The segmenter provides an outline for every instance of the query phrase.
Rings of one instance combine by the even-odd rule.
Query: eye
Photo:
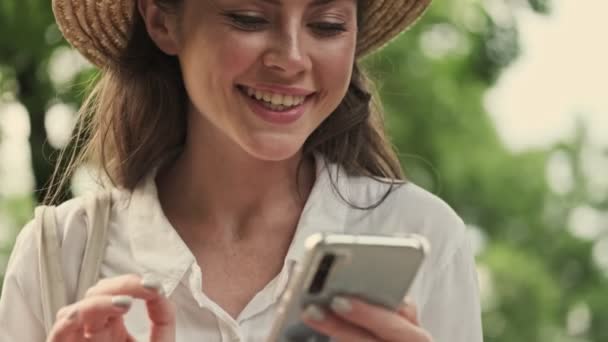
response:
[[[334,36],[346,31],[346,27],[344,23],[328,22],[319,22],[308,25],[313,29],[320,35],[323,36]]]
[[[226,15],[234,25],[243,30],[250,31],[254,31],[262,29],[268,24],[268,21],[262,17],[258,16],[248,15],[242,14],[230,13]]]

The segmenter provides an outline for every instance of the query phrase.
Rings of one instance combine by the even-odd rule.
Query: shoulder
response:
[[[28,311],[41,325],[43,321],[41,289],[40,264],[41,259],[39,241],[41,234],[42,223],[40,215],[37,215],[25,225],[18,235],[5,271],[2,292],[0,299],[0,316],[6,315],[9,311],[23,315]],[[86,224],[86,202],[97,193],[69,200],[56,207],[54,217],[57,224],[57,233],[61,246],[60,254],[63,273],[67,294],[73,293],[77,283],[77,277],[79,273],[80,265],[86,244],[87,235]],[[38,212],[43,208],[37,207]],[[31,333],[35,333],[33,329]]]
[[[70,268],[79,269],[76,261],[80,260],[79,256],[83,255],[87,237],[87,204],[95,198],[105,196],[108,192],[96,192],[73,198],[54,207],[54,214],[57,230],[57,236],[61,245],[62,260],[69,278]],[[14,276],[18,282],[26,287],[31,285],[36,286],[36,281],[32,277],[38,272],[31,272],[38,269],[39,261],[39,238],[41,226],[40,217],[36,216],[27,223],[19,233],[13,248],[6,272],[7,276]],[[124,202],[124,194],[116,189],[111,191],[113,208]],[[36,209],[41,211],[41,206]]]
[[[72,226],[81,226],[85,223],[85,209],[83,196],[69,200],[53,208],[55,220],[57,224],[57,236],[62,243],[68,236],[67,232],[73,230]],[[38,237],[42,228],[41,215],[35,215],[22,229],[18,235],[13,250],[11,260],[17,262],[22,258],[33,257],[33,254],[38,254]],[[42,211],[44,207],[36,207],[36,212]]]
[[[82,230],[87,225],[87,206],[92,201],[110,193],[112,197],[113,206],[116,206],[117,201],[122,202],[123,195],[117,190],[113,190],[110,192],[106,191],[92,192],[70,199],[58,205],[53,207],[55,220],[56,220],[58,236],[61,242],[64,242],[74,236],[74,232]],[[39,217],[35,216],[24,227],[19,234],[17,240],[16,244],[23,243],[30,243],[34,240],[40,225]],[[37,207],[36,210],[40,210],[44,207]]]
[[[347,230],[354,229],[361,233],[369,233],[396,236],[414,233],[424,236],[429,240],[431,247],[430,261],[434,266],[441,267],[450,262],[452,257],[462,245],[466,236],[466,230],[464,222],[459,216],[446,202],[436,195],[411,182],[397,183],[386,180],[377,180],[367,177],[349,177],[347,182],[348,194],[347,200],[358,206],[372,208],[368,209],[361,209],[349,208]]]
[[[88,193],[71,199],[62,203],[55,208],[55,215],[60,236],[64,240],[69,237],[75,229],[81,230],[86,227],[88,218],[87,213],[88,208],[94,201],[109,200],[111,207],[111,212],[114,213],[121,208],[124,208],[129,198],[129,192],[113,189]]]

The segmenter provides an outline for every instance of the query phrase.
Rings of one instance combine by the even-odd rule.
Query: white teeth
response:
[[[285,95],[283,99],[283,105],[288,106],[292,106],[294,103],[294,97],[289,95]]]
[[[286,95],[274,93],[266,92],[247,87],[244,88],[248,96],[256,98],[258,100],[262,100],[276,106],[280,105],[285,107],[289,107],[299,105],[303,103],[305,99],[305,96],[298,96]]]
[[[273,94],[271,100],[270,100],[273,104],[278,105],[283,103],[283,95],[278,94],[274,93],[276,94]]]

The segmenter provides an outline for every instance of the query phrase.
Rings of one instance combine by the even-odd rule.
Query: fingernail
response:
[[[127,309],[132,305],[132,297],[128,296],[120,295],[122,296],[116,296],[112,297],[112,304],[116,307]]]
[[[344,314],[348,313],[352,310],[352,306],[351,302],[347,299],[342,297],[336,297],[332,299],[330,306],[332,310],[340,314]]]
[[[321,321],[325,319],[325,314],[321,308],[320,308],[316,305],[310,305],[304,310],[303,314],[303,318],[308,320],[317,321]]]
[[[164,295],[164,291],[162,285],[160,281],[155,279],[149,278],[144,277],[141,283],[144,288],[157,292],[160,295]]]

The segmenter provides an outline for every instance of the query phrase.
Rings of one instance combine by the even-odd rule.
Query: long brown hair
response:
[[[45,199],[50,204],[62,200],[66,185],[76,169],[86,163],[101,169],[113,185],[132,191],[140,180],[169,153],[184,144],[186,135],[186,107],[188,99],[177,58],[163,53],[149,37],[142,18],[136,8],[131,36],[128,45],[120,58],[112,61],[101,72],[80,110],[77,128],[70,147],[61,151]],[[385,134],[383,117],[378,95],[373,89],[372,82],[355,61],[348,91],[339,106],[310,136],[303,147],[304,156],[319,152],[330,162],[338,164],[350,175],[366,176],[390,183],[403,179],[403,173],[397,157]],[[176,10],[180,0],[155,0],[165,10]]]

